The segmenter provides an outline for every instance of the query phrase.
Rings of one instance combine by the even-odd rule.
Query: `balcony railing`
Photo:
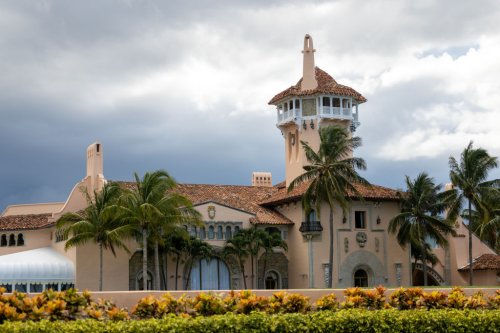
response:
[[[300,232],[305,233],[319,233],[323,231],[323,227],[321,225],[320,221],[305,221],[307,222],[302,222],[300,227],[299,230]]]
[[[330,118],[344,119],[349,120],[355,120],[354,117],[358,118],[357,117],[357,114],[352,112],[352,108],[347,107],[341,108],[342,107],[338,107],[322,106],[320,115]]]
[[[295,118],[300,117],[301,117],[301,110],[297,108],[295,109],[290,109],[292,110],[285,111],[278,113],[278,123],[283,123],[289,121],[293,121]]]

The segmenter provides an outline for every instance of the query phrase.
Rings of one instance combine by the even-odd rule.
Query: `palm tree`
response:
[[[397,233],[397,241],[403,248],[408,244],[419,253],[423,264],[424,286],[427,286],[427,249],[426,242],[428,238],[434,240],[439,246],[446,246],[448,243],[446,237],[449,234],[454,234],[454,229],[453,220],[444,218],[441,216],[453,203],[453,191],[446,191],[440,193],[441,185],[435,185],[434,180],[424,172],[418,175],[413,182],[408,175],[406,178],[407,191],[404,193],[399,193],[401,204],[401,212],[390,220],[388,230],[392,233]]]
[[[175,290],[178,290],[178,280],[179,264],[182,258],[186,251],[187,246],[190,237],[187,231],[182,227],[176,227],[171,230],[163,235],[164,240],[162,243],[165,249],[166,254],[174,254],[176,263],[175,272]]]
[[[490,156],[486,150],[481,148],[474,149],[472,140],[467,147],[462,151],[459,164],[454,157],[449,157],[450,178],[453,185],[458,191],[455,206],[457,209],[467,202],[469,221],[473,221],[472,214],[472,209],[473,205],[478,211],[482,209],[481,195],[488,195],[489,192],[497,191],[500,184],[500,180],[496,179],[491,181],[487,181],[489,171],[490,171],[498,166],[497,157]],[[473,285],[472,248],[472,225],[468,227],[469,238],[468,242],[469,262],[469,285]]]
[[[242,237],[246,242],[246,247],[250,256],[251,266],[251,279],[252,289],[255,289],[255,276],[254,271],[255,263],[255,259],[258,255],[259,251],[263,248],[263,244],[264,240],[269,235],[264,230],[260,229],[254,224],[251,228],[245,229],[240,230],[238,237]]]
[[[287,252],[288,248],[287,243],[281,238],[281,234],[276,232],[269,232],[271,233],[265,232],[266,236],[262,239],[262,247],[264,251],[264,261],[263,265],[262,280],[265,284],[265,276],[267,267],[267,263],[270,256],[274,251],[275,248],[280,248]]]
[[[159,290],[159,258],[157,249],[159,236],[158,238],[156,234],[167,220],[166,216],[167,212],[170,207],[170,203],[165,194],[167,190],[171,190],[176,184],[173,179],[166,171],[161,170],[151,173],[145,173],[142,179],[135,172],[135,186],[134,190],[128,192],[123,198],[123,205],[127,212],[126,218],[128,222],[136,227],[137,234],[142,241],[143,256],[142,261],[143,281],[147,281],[148,236],[155,242],[155,287]],[[144,282],[143,287],[146,291],[148,285]]]
[[[247,285],[246,281],[244,264],[246,260],[250,254],[248,247],[248,241],[242,232],[244,230],[240,230],[234,237],[226,241],[222,252],[223,256],[230,256],[235,257],[239,264],[242,275],[244,285],[244,289],[247,289]]]
[[[191,274],[192,267],[195,260],[204,259],[210,259],[213,255],[213,248],[206,242],[196,238],[190,237],[185,247],[185,253],[187,257],[187,261],[188,265],[187,270],[187,275],[184,289],[187,290],[188,286],[190,282]]]
[[[312,205],[320,218],[321,204],[326,201],[330,209],[329,224],[329,276],[328,287],[332,288],[333,248],[334,229],[333,222],[334,205],[336,201],[344,212],[347,210],[350,194],[362,199],[354,183],[370,184],[358,174],[357,169],[366,170],[366,162],[361,158],[352,157],[352,151],[362,145],[360,137],[351,137],[345,128],[335,125],[321,128],[319,132],[321,142],[318,153],[314,151],[307,142],[301,141],[309,165],[303,167],[305,172],[293,180],[288,187],[289,192],[302,183],[309,183],[308,187],[302,198],[302,204],[307,215]]]
[[[85,193],[88,205],[83,211],[74,213],[66,213],[59,218],[56,224],[57,228],[63,232],[64,238],[71,237],[66,241],[65,250],[92,242],[99,246],[99,291],[102,291],[103,277],[103,250],[110,250],[116,258],[116,249],[123,249],[128,253],[130,252],[123,241],[131,235],[131,226],[123,222],[119,207],[116,204],[122,190],[115,184],[109,183],[104,185],[100,192],[94,191],[93,196],[88,193]]]

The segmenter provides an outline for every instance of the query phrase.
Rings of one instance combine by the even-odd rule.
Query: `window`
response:
[[[335,107],[340,107],[340,99],[338,98],[333,98],[332,101],[332,106]]]
[[[235,226],[234,231],[235,236],[240,230],[240,227],[239,226]]]
[[[232,238],[232,231],[231,226],[226,226],[226,233],[225,231],[226,235],[225,233],[226,240],[228,240]]]
[[[197,228],[195,226],[191,226],[189,229],[189,235],[192,237],[196,238],[197,234]]]
[[[14,246],[16,245],[15,236],[14,234],[10,234],[9,239],[9,246]]]
[[[11,293],[12,291],[12,285],[10,284],[0,284],[0,287],[5,288],[5,289],[7,293]]]
[[[295,101],[295,107],[296,109],[300,109],[300,101],[301,100],[297,99]]]
[[[199,236],[201,240],[205,240],[206,236],[206,231],[205,227],[201,227],[200,229]]]
[[[217,231],[217,239],[222,240],[223,238],[223,228],[222,226],[218,226]]]
[[[293,100],[289,101],[289,108],[291,111],[294,107]]]
[[[270,271],[266,274],[265,283],[265,289],[279,289],[279,278],[278,274],[274,271]]]
[[[30,283],[30,293],[41,293],[43,290],[43,284],[39,283]]]
[[[56,243],[57,242],[65,241],[67,238],[66,236],[65,238],[64,232],[61,230],[56,230],[55,235],[56,239]]]
[[[209,226],[208,231],[208,239],[214,239],[214,226]]]
[[[276,234],[278,234],[281,238],[281,232],[279,228],[275,227],[266,227],[265,230],[269,235]]]
[[[190,279],[190,290],[226,290],[230,289],[230,276],[228,267],[223,261],[218,258],[211,258],[209,259],[202,259],[194,262],[191,270]]]
[[[355,228],[358,229],[365,229],[366,227],[366,212],[364,211],[355,211]]]
[[[4,234],[1,235],[0,246],[3,247],[7,246],[7,236]]]
[[[362,269],[358,269],[354,274],[354,287],[368,287],[368,275],[366,271]]]
[[[317,220],[317,218],[315,210],[311,210],[309,213],[308,218],[308,222],[318,221]]]
[[[323,102],[323,106],[330,106],[330,98],[328,97],[323,97],[322,104]]]
[[[23,234],[18,234],[17,241],[17,246],[24,246],[24,239]]]

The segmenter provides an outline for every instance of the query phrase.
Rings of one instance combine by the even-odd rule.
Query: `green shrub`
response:
[[[402,332],[416,333],[465,332],[500,332],[500,310],[483,311],[461,310],[452,309],[432,310],[398,311],[394,309],[371,311],[363,309],[351,309],[335,311],[323,311],[305,314],[283,314],[269,315],[262,312],[255,312],[249,315],[238,315],[230,313],[208,317],[181,317],[170,314],[161,319],[153,319],[137,321],[119,322],[88,320],[81,320],[62,322],[52,322],[45,320],[37,322],[32,321],[20,322],[6,322],[0,326],[1,333],[53,332],[57,333],[88,332],[96,333],[107,332],[144,332],[191,332],[195,333],[228,332],[307,332],[311,333],[318,332],[346,333],[363,332],[387,332],[391,333]]]

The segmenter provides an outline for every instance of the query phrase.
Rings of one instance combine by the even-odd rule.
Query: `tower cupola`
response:
[[[274,96],[269,102],[270,105],[275,105],[277,110],[277,126],[281,131],[285,139],[286,171],[286,184],[288,185],[294,178],[303,173],[303,167],[307,162],[304,151],[300,145],[300,141],[306,141],[314,149],[319,148],[319,134],[318,129],[322,126],[334,124],[346,127],[353,132],[359,125],[358,106],[367,101],[362,95],[352,88],[338,83],[332,76],[315,66],[313,39],[307,33],[304,38],[303,59],[303,76],[298,82]]]

